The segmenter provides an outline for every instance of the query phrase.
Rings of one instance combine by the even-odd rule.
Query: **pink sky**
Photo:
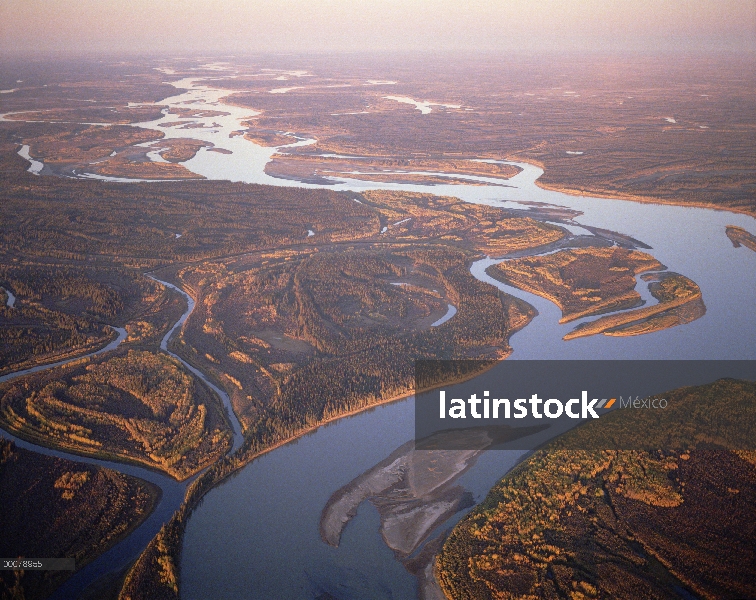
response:
[[[291,52],[381,50],[476,50],[602,49],[627,50],[713,48],[756,50],[756,0],[305,0],[1,0],[0,5],[0,51],[6,54],[28,51],[37,53],[124,52],[188,53],[217,52]]]

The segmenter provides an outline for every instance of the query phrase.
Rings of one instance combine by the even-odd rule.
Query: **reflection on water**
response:
[[[187,524],[181,561],[182,595],[186,598],[416,598],[415,581],[408,571],[419,574],[422,582],[439,538],[435,530],[451,527],[464,513],[468,490],[477,501],[523,456],[521,451],[495,451],[452,457],[432,465],[401,443],[411,438],[413,399],[367,412],[317,431],[313,436],[282,447],[245,467],[237,476],[208,493]],[[533,165],[511,162],[522,170],[500,187],[501,180],[468,176],[469,180],[490,185],[446,185],[428,186],[331,178],[326,185],[277,179],[263,170],[273,154],[283,148],[263,148],[232,134],[253,111],[224,104],[221,99],[228,94],[187,79],[174,83],[183,93],[161,103],[172,105],[203,100],[230,114],[219,118],[220,130],[178,130],[175,134],[213,142],[233,152],[230,156],[203,149],[183,165],[207,178],[355,192],[373,189],[434,193],[511,210],[537,210],[541,219],[571,225],[571,233],[594,240],[605,235],[608,242],[646,248],[669,269],[683,274],[699,284],[708,310],[703,317],[687,325],[636,337],[594,336],[565,341],[561,338],[576,324],[560,325],[561,312],[551,301],[493,280],[484,270],[494,262],[484,258],[471,266],[474,276],[531,303],[540,314],[512,338],[513,359],[674,359],[753,358],[756,323],[749,310],[756,287],[756,254],[735,251],[724,233],[727,225],[737,225],[754,232],[754,220],[750,216],[693,208],[564,195],[535,185],[543,170]],[[150,129],[158,126],[159,122],[139,124]]]
[[[421,598],[442,598],[441,593],[432,575],[432,560],[449,529],[435,533],[454,516],[476,504],[474,493],[458,482],[462,475],[472,467],[485,449],[505,439],[526,436],[545,427],[524,427],[517,431],[507,427],[499,427],[444,431],[434,433],[427,445],[471,447],[478,449],[472,450],[416,450],[414,440],[403,444],[388,456],[356,477],[332,494],[322,512],[320,522],[320,536],[329,546],[338,547],[343,532],[366,500],[377,510],[380,521],[379,532],[384,542],[408,571],[418,577]],[[429,542],[423,545],[434,534]]]
[[[342,533],[366,499],[377,510],[380,520],[379,532],[384,542],[408,571],[418,577],[420,596],[424,598],[442,597],[432,575],[432,559],[444,537],[443,533],[438,535],[426,545],[427,551],[413,556],[430,535],[457,513],[476,504],[473,494],[457,481],[476,461],[482,450],[415,450],[414,440],[402,445],[387,457],[355,478],[332,495],[323,509],[320,522],[321,539],[332,546],[339,546]]]

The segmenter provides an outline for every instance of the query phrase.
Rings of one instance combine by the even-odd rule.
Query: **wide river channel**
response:
[[[263,168],[275,152],[287,152],[287,148],[263,148],[230,133],[245,128],[239,123],[256,112],[225,104],[222,99],[231,92],[199,84],[197,78],[172,82],[180,93],[159,103],[173,107],[211,108],[229,115],[185,119],[205,127],[160,129],[160,123],[177,120],[176,113],[138,126],[165,132],[167,136],[206,140],[233,153],[224,154],[203,149],[183,165],[208,179],[360,192],[371,189],[389,189],[454,196],[466,201],[525,211],[538,203],[568,208],[576,215],[564,225],[571,233],[591,235],[583,226],[617,232],[648,244],[650,253],[670,270],[687,276],[700,286],[707,313],[689,324],[649,334],[631,337],[592,336],[565,341],[561,338],[581,321],[560,325],[561,310],[545,299],[490,279],[484,270],[494,260],[484,258],[470,268],[475,276],[531,303],[539,315],[511,339],[515,359],[756,359],[756,254],[745,247],[735,249],[725,234],[726,225],[737,225],[756,235],[756,221],[749,216],[722,211],[568,195],[536,186],[543,170],[530,164],[514,163],[523,170],[507,181],[468,176],[476,185],[418,185],[382,183],[338,178],[329,187],[267,176]],[[181,596],[188,600],[222,599],[377,598],[411,599],[418,596],[418,579],[404,567],[381,537],[379,511],[369,502],[362,502],[343,532],[337,548],[324,543],[319,530],[322,511],[334,493],[388,457],[414,435],[412,397],[338,420],[260,457],[208,493],[187,523],[181,561]],[[521,452],[491,451],[482,453],[455,480],[478,501],[523,456]],[[436,530],[452,526],[464,514],[462,510]],[[128,468],[111,463],[107,466],[128,472]],[[653,301],[645,289],[639,289],[644,299]],[[110,179],[80,172],[83,177]],[[301,138],[295,146],[313,142]]]

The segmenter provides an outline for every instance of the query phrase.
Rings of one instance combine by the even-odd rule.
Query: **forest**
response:
[[[756,455],[753,444],[756,421],[756,387],[751,381],[721,380],[708,385],[677,390],[667,394],[669,409],[650,416],[647,411],[620,410],[565,434],[533,454],[498,483],[483,502],[453,530],[436,561],[439,580],[448,597],[464,599],[540,597],[547,598],[614,598],[618,597],[679,598],[683,593],[705,598],[744,598],[756,595],[752,574],[756,568],[753,513],[756,508]]]
[[[565,230],[519,214],[430,195],[373,194],[351,194],[213,182],[142,184],[117,184],[28,175],[7,127],[5,133],[0,160],[3,218],[0,222],[0,287],[14,294],[15,304],[0,308],[5,371],[81,355],[103,346],[115,335],[110,326],[124,327],[128,335],[119,350],[0,384],[0,420],[19,436],[70,451],[143,464],[183,479],[209,465],[210,469],[190,486],[185,504],[150,545],[126,579],[123,596],[175,594],[182,524],[206,490],[262,452],[336,416],[412,392],[414,357],[505,357],[510,351],[508,337],[532,318],[531,307],[473,279],[468,265],[484,251],[503,253],[562,240]],[[172,340],[172,349],[228,391],[246,436],[241,452],[226,458],[231,433],[219,400],[199,380],[159,350],[160,341],[184,309],[181,297],[148,278],[147,272],[176,283],[192,295],[198,306],[186,326]],[[433,327],[452,305],[458,311],[450,321]]]
[[[15,298],[24,298],[10,307],[4,302],[0,308],[0,332],[0,375],[9,372],[92,350],[115,337],[114,331],[103,324],[122,325],[131,317],[144,311],[160,292],[156,285],[133,270],[115,267],[96,267],[72,263],[55,265],[45,261],[13,259],[0,266],[0,286],[13,291]]]
[[[181,538],[186,520],[207,491],[260,454],[343,414],[412,393],[414,358],[506,358],[510,336],[536,316],[532,307],[473,278],[470,263],[486,255],[511,258],[489,272],[551,299],[562,308],[564,321],[630,307],[635,310],[603,316],[566,336],[640,334],[696,320],[706,312],[698,285],[683,275],[664,271],[642,276],[658,305],[641,307],[635,276],[664,266],[615,237],[579,241],[560,225],[575,216],[535,203],[515,210],[465,203],[454,198],[383,191],[348,193],[203,180],[182,165],[202,148],[225,152],[201,140],[170,138],[185,117],[222,115],[208,106],[174,109],[163,133],[131,126],[162,115],[160,100],[177,92],[162,69],[136,61],[81,69],[63,61],[51,67],[28,66],[29,88],[0,97],[0,333],[0,374],[88,354],[115,338],[114,326],[126,329],[126,339],[116,351],[0,384],[0,420],[22,438],[66,450],[146,465],[182,480],[208,468],[189,484],[185,502],[135,562],[119,594],[122,599],[178,598]],[[293,180],[326,182],[328,174],[365,170],[364,178],[383,182],[392,169],[412,183],[466,183],[464,176],[494,176],[503,187],[521,168],[495,162],[513,158],[545,167],[541,187],[639,200],[724,207],[754,214],[754,146],[746,109],[755,98],[733,63],[666,65],[648,58],[620,70],[615,64],[575,62],[558,74],[546,63],[485,60],[419,68],[419,63],[382,65],[395,93],[441,101],[426,115],[318,58],[312,59],[320,74],[287,93],[270,94],[279,74],[223,79],[231,102],[257,112],[235,134],[269,145],[292,142],[291,132],[317,138],[317,143],[277,155],[266,171]],[[537,589],[575,597],[619,593],[609,582],[616,576],[668,590],[679,584],[703,594],[725,589],[753,595],[748,582],[729,580],[693,549],[700,570],[683,571],[676,551],[660,542],[653,530],[684,531],[713,501],[700,486],[707,462],[717,466],[714,482],[742,515],[753,511],[750,488],[726,477],[752,478],[753,456],[726,450],[708,440],[668,455],[593,455],[571,460],[562,453],[538,454],[520,469],[491,493],[506,498],[513,515],[492,499],[453,533],[439,561],[445,590],[463,597],[495,597],[503,584],[527,594]],[[25,480],[20,465],[30,457],[11,445],[2,445],[3,490],[34,490],[53,522],[67,528],[54,539],[86,562],[113,541],[102,533],[106,517],[118,536],[151,510],[150,490],[108,471],[40,460]],[[185,309],[184,299],[145,275],[178,284],[197,302],[195,312],[170,341],[170,349],[227,391],[245,434],[241,451],[229,456],[231,429],[220,401],[199,379],[160,349],[161,340]],[[594,569],[575,548],[590,527],[604,528],[616,556]],[[45,596],[59,581],[29,575],[1,581],[7,595]],[[184,181],[117,183],[71,178],[82,164],[95,174]],[[26,144],[45,165],[43,176],[33,176],[17,152]],[[717,96],[706,86],[689,93],[692,73],[702,70],[726,93]],[[548,489],[529,484],[542,467],[558,490],[554,505],[545,506]],[[747,232],[730,226],[726,232],[733,244],[755,248]],[[566,524],[557,539],[545,538],[540,519]],[[10,545],[27,536],[45,536],[14,521]],[[18,515],[18,498],[4,495],[0,515]],[[488,544],[506,524],[518,527],[507,533],[505,550]],[[411,173],[452,169],[453,179]],[[560,250],[546,257],[515,258],[530,251]],[[324,89],[335,81],[347,81],[335,94]],[[680,508],[668,519],[656,510]],[[167,163],[148,160],[154,150]]]
[[[234,273],[221,270],[214,281],[203,271],[206,295],[202,298],[200,318],[189,323],[177,348],[190,353],[194,361],[226,383],[237,413],[244,424],[277,422],[291,434],[301,427],[371,403],[412,392],[415,358],[470,358],[503,357],[509,353],[508,336],[529,320],[527,306],[476,280],[467,270],[471,253],[445,245],[382,244],[376,248],[363,246],[350,252],[322,250],[310,256],[292,260],[268,261],[265,265],[234,262]],[[454,318],[436,328],[431,325],[446,313],[448,303],[458,308]],[[190,266],[179,275],[196,290],[197,274]]]
[[[0,437],[0,531],[0,552],[5,557],[73,557],[79,569],[124,537],[148,516],[158,499],[160,491],[149,483],[111,470],[38,454],[18,447],[11,441]],[[70,575],[69,571],[5,571],[0,571],[0,598],[9,600],[45,598]]]

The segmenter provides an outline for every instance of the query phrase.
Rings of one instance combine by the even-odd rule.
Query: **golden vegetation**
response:
[[[103,176],[142,179],[153,179],[157,180],[168,179],[201,179],[205,178],[190,171],[182,165],[170,162],[132,161],[119,155],[114,158],[110,158],[87,170]]]
[[[0,393],[0,418],[6,427],[30,438],[82,453],[113,456],[141,463],[166,472],[181,480],[222,456],[230,445],[230,435],[217,399],[168,356],[133,350],[124,355],[89,361],[86,365],[75,366],[49,376],[5,384]]]
[[[564,336],[566,340],[600,333],[615,336],[628,336],[644,334],[687,323],[704,316],[706,310],[699,287],[691,280],[676,273],[667,272],[654,275],[655,280],[649,286],[650,293],[660,302],[655,305],[603,317],[581,325]]]
[[[39,131],[39,135],[25,138],[25,143],[30,144],[30,155],[50,166],[65,165],[83,165],[107,158],[114,150],[160,139],[163,135],[156,131],[122,125],[105,126],[87,125],[63,127],[52,126]]]
[[[381,224],[387,227],[385,235],[398,241],[431,239],[436,238],[490,255],[499,256],[514,251],[544,246],[562,239],[565,235],[563,230],[556,226],[524,217],[513,217],[498,208],[485,205],[463,203],[454,198],[412,193],[384,191],[378,190],[363,193],[364,199],[381,213]]]
[[[569,249],[545,255],[508,260],[488,268],[491,275],[501,280],[549,299],[562,309],[561,324],[581,318],[635,307],[643,303],[636,289],[635,276],[643,272],[666,268],[653,257],[642,252],[613,247],[599,248]],[[565,340],[597,334],[620,336],[640,335],[690,322],[705,314],[705,308],[699,287],[693,281],[676,273],[662,272],[642,275],[642,280],[650,282],[649,291],[659,302],[655,305],[611,314],[580,325],[564,336]]]
[[[679,598],[682,587],[699,597],[752,597],[756,592],[751,574],[756,566],[753,523],[750,516],[756,508],[756,468],[738,455],[753,446],[756,387],[752,382],[721,381],[668,394],[669,406],[665,411],[620,410],[562,436],[524,462],[494,487],[484,502],[454,529],[437,560],[437,572],[446,596],[458,600],[473,598]],[[639,450],[614,450],[618,433],[625,446]],[[606,450],[579,450],[588,447]]]
[[[425,184],[445,184],[454,183],[475,184],[474,180],[450,177],[440,177],[429,175],[416,175],[411,172],[439,172],[451,174],[481,176],[505,180],[517,174],[521,169],[512,165],[506,165],[451,158],[443,159],[405,158],[401,159],[383,156],[374,156],[352,159],[347,156],[325,156],[314,151],[309,153],[304,151],[275,154],[265,169],[268,174],[278,177],[303,181],[316,181],[327,182],[326,176],[356,177],[362,180],[381,181],[403,181]],[[292,142],[281,136],[274,138],[275,144],[270,144],[270,137],[261,138],[258,132],[254,134],[248,132],[244,137],[261,145],[280,145]],[[352,174],[359,171],[359,175]]]
[[[600,248],[570,249],[546,255],[508,260],[488,268],[492,275],[517,287],[545,297],[561,308],[563,316],[559,323],[564,323],[583,317],[636,306],[641,303],[641,297],[634,289],[636,284],[635,276],[642,272],[665,268],[656,259],[645,253],[613,247]]]
[[[756,252],[756,236],[755,236],[744,229],[736,226],[726,226],[726,234],[731,241],[734,247],[737,248],[742,245]]]

